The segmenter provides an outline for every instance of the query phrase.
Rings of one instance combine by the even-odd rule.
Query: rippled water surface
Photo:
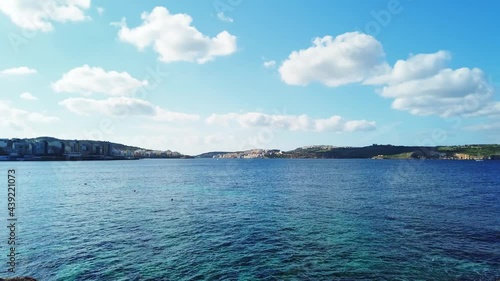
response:
[[[0,200],[6,206],[7,168],[16,168],[18,173],[17,203],[18,275],[30,275],[42,280],[498,280],[500,276],[500,161],[416,161],[394,160],[234,160],[197,159],[193,160],[154,160],[95,162],[0,162],[0,171],[4,176],[5,191]],[[6,276],[7,230],[1,227],[1,273]],[[5,206],[0,214],[6,224],[7,211]]]

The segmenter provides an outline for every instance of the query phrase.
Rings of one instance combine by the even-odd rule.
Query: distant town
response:
[[[31,139],[0,139],[0,161],[54,161],[77,160],[133,160],[147,158],[183,158],[188,157],[177,152],[168,150],[164,151],[150,150],[103,141],[81,140],[63,140],[50,137],[40,137]]]
[[[382,145],[375,144],[363,147],[336,146],[326,145],[307,146],[288,151],[276,149],[253,149],[244,151],[228,152],[209,152],[194,156],[185,155],[178,152],[168,150],[164,151],[147,149],[104,141],[86,140],[63,140],[51,137],[41,137],[29,139],[0,139],[0,161],[67,161],[90,160],[133,160],[149,158],[166,159],[215,158],[227,158],[231,159],[238,158],[246,159],[263,158],[298,158],[321,159],[423,159],[456,160],[500,160],[500,144],[484,144],[449,146],[437,146],[433,147]]]

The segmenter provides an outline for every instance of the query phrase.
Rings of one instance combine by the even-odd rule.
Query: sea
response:
[[[500,161],[407,160],[271,159],[146,159],[133,161],[36,162],[0,162],[0,220],[0,277],[31,276],[39,280],[384,280],[500,280]],[[8,200],[8,172],[15,169],[15,268],[15,273],[9,272],[10,238]]]

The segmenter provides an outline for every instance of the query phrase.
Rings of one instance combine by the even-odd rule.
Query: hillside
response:
[[[375,144],[371,146],[358,147],[311,146],[299,148],[289,151],[253,149],[255,150],[232,152],[211,152],[202,154],[196,157],[203,158],[312,158],[335,159],[364,159],[368,158],[385,159],[459,159],[463,160],[474,159],[500,159],[500,145],[475,145],[453,146],[428,147],[414,146],[378,145]]]
[[[398,146],[388,145],[371,145],[373,146],[361,147],[335,147],[326,149],[322,147],[299,148],[291,151],[287,151],[284,155],[294,158],[371,158],[380,155],[392,155],[406,153],[421,152],[423,155],[430,156],[434,150],[434,148],[430,147]]]

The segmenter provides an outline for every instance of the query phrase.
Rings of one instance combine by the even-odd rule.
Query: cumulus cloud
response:
[[[272,60],[268,61],[265,61],[263,64],[264,67],[267,68],[274,68],[276,65],[276,61]]]
[[[239,113],[213,114],[206,119],[205,122],[210,125],[228,125],[232,123],[235,123],[245,128],[252,127],[271,127],[277,129],[282,129],[292,131],[304,131],[327,132],[347,132],[372,130],[376,128],[376,123],[372,121],[360,120],[345,121],[341,116],[335,116],[325,119],[313,119],[306,115],[274,115],[255,112],[249,112],[247,113]]]
[[[30,112],[16,107],[9,103],[10,102],[0,100],[0,111],[2,114],[2,118],[0,118],[0,127],[8,127],[17,130],[21,130],[25,129],[33,124],[51,124],[55,122],[59,121],[59,118],[36,112]]]
[[[382,45],[371,36],[356,32],[342,34],[334,38],[330,36],[315,39],[311,48],[292,52],[288,59],[280,66],[279,71],[284,82],[293,85],[306,85],[312,82],[318,82],[330,87],[335,87],[351,83],[356,83],[378,86],[377,92],[384,97],[393,99],[392,108],[407,111],[415,115],[437,115],[443,117],[448,117],[458,115],[469,116],[493,114],[498,111],[492,104],[494,89],[487,81],[483,72],[477,68],[463,68],[455,69],[447,68],[446,64],[451,60],[451,54],[447,51],[442,50],[435,53],[411,55],[407,60],[399,60],[391,67],[385,60]]]
[[[103,114],[108,116],[117,117],[140,116],[148,117],[153,120],[169,122],[180,121],[195,121],[199,119],[199,115],[195,115],[168,111],[152,104],[146,101],[134,98],[124,97],[113,97],[103,100],[98,100],[86,98],[71,98],[61,101],[59,104],[65,107],[69,110],[79,115]]]
[[[318,82],[331,87],[360,82],[380,71],[384,65],[383,60],[385,55],[381,44],[372,36],[357,32],[353,32],[340,35],[334,38],[330,36],[314,39],[313,46],[307,49],[292,52],[279,68],[279,72],[283,81],[288,84],[293,85],[307,85],[313,82]]]
[[[14,24],[24,29],[46,32],[53,30],[52,22],[67,22],[72,21],[74,22],[83,21],[90,18],[84,13],[91,7],[91,0],[39,0],[35,1],[31,0],[2,0],[0,3],[0,11],[9,17]]]
[[[20,98],[24,100],[31,101],[38,100],[38,98],[34,96],[30,93],[29,92],[25,92],[20,95]]]
[[[141,81],[132,77],[129,73],[125,72],[107,71],[99,67],[91,67],[85,64],[84,66],[75,68],[64,74],[61,79],[52,84],[52,87],[55,92],[78,93],[84,95],[90,95],[95,93],[99,93],[114,96],[125,96],[133,94],[142,87],[147,86],[148,82],[145,80]]]
[[[396,84],[411,80],[420,79],[432,76],[436,74],[445,67],[447,62],[451,59],[451,53],[442,50],[432,54],[418,54],[410,57],[406,60],[398,60],[392,68],[388,66],[384,68],[386,71],[378,76],[370,77],[363,83],[376,85],[385,84]]]
[[[0,74],[7,75],[24,75],[33,74],[37,73],[37,70],[24,66],[20,67],[6,69],[1,71]]]
[[[412,114],[425,116],[432,115],[447,117],[459,115],[472,116],[486,111],[485,107],[490,103],[494,93],[493,87],[488,83],[482,70],[475,68],[465,68],[456,69],[446,68],[446,63],[452,58],[448,51],[441,51],[431,54],[418,54],[410,57],[406,60],[398,60],[393,67],[387,67],[386,73],[366,79],[365,84],[370,84],[383,86],[377,91],[384,97],[393,99],[391,108],[408,111]]]
[[[485,117],[483,116],[492,117],[500,117],[500,102],[495,101],[491,101],[479,110],[472,113],[466,114],[467,117]]]
[[[231,23],[235,21],[230,17],[226,15],[222,12],[218,12],[220,13],[217,13],[217,17],[220,21],[229,22]]]
[[[118,35],[120,40],[132,44],[141,50],[153,45],[153,49],[160,55],[160,60],[167,63],[171,62],[180,61],[196,62],[201,64],[214,59],[218,56],[224,56],[232,54],[236,51],[236,37],[224,31],[212,38],[204,35],[191,25],[192,19],[188,14],[171,14],[165,7],[157,7],[149,14],[145,12],[141,17],[143,21],[142,25],[135,28],[128,28],[124,22],[121,24],[121,28]]]
[[[345,122],[344,127],[344,131],[350,132],[359,131],[370,131],[375,129],[377,124],[373,121],[361,120],[352,120],[350,121]]]
[[[200,64],[213,60],[219,56],[226,56],[232,54],[236,51],[236,37],[225,31],[222,32],[212,38],[204,35],[192,25],[192,18],[186,14],[171,14],[165,7],[155,7],[151,13],[144,12],[141,16],[143,22],[140,26],[133,28],[128,28],[124,18],[121,23],[113,24],[120,26],[118,36],[121,41],[129,43],[142,50],[150,46],[159,54],[159,59],[166,63],[179,61],[196,62]]]

